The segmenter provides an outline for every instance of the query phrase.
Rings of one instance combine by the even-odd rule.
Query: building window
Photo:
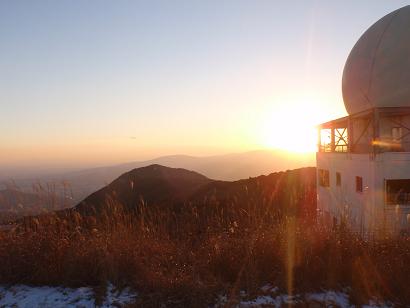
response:
[[[363,192],[363,181],[362,177],[356,176],[356,192]]]
[[[402,128],[400,127],[393,127],[392,130],[392,138],[394,142],[400,143],[402,139]]]
[[[334,131],[335,137],[334,135],[335,141],[335,152],[341,152],[346,153],[348,150],[348,135],[347,128],[336,128]]]
[[[386,193],[386,204],[391,205],[405,205],[410,204],[410,179],[396,179],[394,180],[387,180],[385,181]]]
[[[327,170],[319,169],[318,172],[319,181],[319,185],[323,187],[329,187],[329,171]]]
[[[319,152],[332,152],[331,135],[332,137],[331,129],[321,129],[320,132]]]
[[[341,186],[341,174],[340,172],[336,172],[336,186]]]

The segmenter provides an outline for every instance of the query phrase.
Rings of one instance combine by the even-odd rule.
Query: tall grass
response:
[[[193,203],[179,204],[165,208],[146,204],[143,200],[132,209],[125,208],[111,197],[101,213],[85,216],[74,210],[22,220],[17,228],[11,231],[0,233],[0,283],[4,284],[27,283],[25,284],[80,286],[88,285],[101,286],[110,281],[118,286],[131,286],[140,293],[139,303],[147,307],[166,303],[170,306],[184,306],[201,307],[213,303],[220,293],[228,294],[231,302],[235,302],[241,290],[245,290],[250,294],[256,293],[263,284],[269,283],[278,287],[284,292],[294,293],[328,289],[339,289],[348,287],[351,300],[357,304],[366,302],[373,296],[403,304],[410,302],[410,240],[403,238],[369,243],[341,228],[330,229],[315,223],[314,216],[292,211],[280,211],[266,201],[246,202],[240,207],[232,200],[223,204],[214,199]],[[298,198],[304,202],[315,202],[304,198]],[[292,203],[298,203],[294,195]]]

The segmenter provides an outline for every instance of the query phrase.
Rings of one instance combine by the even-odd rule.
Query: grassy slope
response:
[[[265,283],[270,283],[289,293],[331,288],[335,289],[349,286],[351,299],[356,303],[367,302],[370,297],[386,298],[403,304],[410,302],[410,266],[408,261],[410,254],[410,242],[406,239],[383,241],[370,244],[340,228],[331,230],[314,223],[315,200],[314,169],[307,168],[234,182],[204,181],[198,188],[169,204],[158,206],[156,200],[138,203],[130,209],[129,205],[111,199],[108,207],[104,202],[92,205],[103,207],[94,218],[89,212],[66,212],[62,215],[49,216],[32,221],[25,221],[20,231],[0,234],[0,283],[64,284],[69,286],[102,285],[108,280],[118,285],[131,286],[140,292],[139,304],[156,307],[162,302],[172,306],[186,306],[201,307],[213,302],[218,294],[225,292],[233,303],[239,296],[239,290],[246,290],[251,294]]]

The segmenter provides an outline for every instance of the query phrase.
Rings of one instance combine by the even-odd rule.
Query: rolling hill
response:
[[[182,169],[178,169],[155,165],[134,169],[122,175],[110,184],[89,196],[75,207],[84,215],[89,215],[94,213],[94,208],[97,212],[112,202],[119,203],[130,210],[142,201],[148,204],[163,205],[167,205],[186,200],[199,188],[204,185],[212,181],[208,178],[195,172]]]
[[[316,185],[315,168],[311,167],[282,172],[273,173],[269,175],[235,181],[227,181],[211,180],[198,173],[178,168],[173,168],[157,165],[150,166],[134,169],[122,175],[110,184],[86,198],[73,209],[83,216],[93,216],[98,218],[100,214],[104,212],[106,216],[111,216],[118,204],[127,211],[139,211],[143,207],[160,215],[166,212],[168,216],[180,215],[184,216],[184,212],[189,214],[194,209],[201,218],[201,223],[205,224],[206,219],[214,215],[224,216],[228,219],[242,219],[243,215],[254,218],[268,215],[277,217],[285,215],[306,216],[314,216],[316,209]],[[189,216],[189,220],[193,219]]]
[[[124,173],[133,169],[156,164],[176,168],[182,168],[195,171],[215,180],[231,181],[268,174],[279,171],[300,168],[314,165],[314,155],[292,155],[288,152],[276,150],[260,150],[250,152],[222,155],[202,157],[198,157],[183,155],[166,156],[150,160],[133,162],[111,166],[101,167],[49,176],[40,176],[35,178],[15,179],[16,184],[22,191],[31,192],[32,183],[40,182],[44,185],[52,183],[55,188],[58,195],[66,194],[68,184],[71,199],[66,201],[66,206],[74,206],[90,194],[102,188]]]

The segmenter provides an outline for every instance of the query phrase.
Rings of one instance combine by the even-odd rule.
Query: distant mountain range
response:
[[[121,175],[133,169],[156,164],[171,167],[188,169],[203,174],[210,179],[230,181],[253,177],[278,171],[305,167],[314,165],[314,155],[293,155],[284,151],[276,151],[260,150],[250,152],[204,157],[197,157],[182,155],[165,156],[151,160],[133,162],[111,166],[88,169],[80,171],[64,173],[59,175],[38,177],[39,178],[17,179],[13,181],[13,190],[29,194],[33,193],[33,184],[37,187],[36,192],[40,189],[43,196],[48,193],[54,200],[54,208],[58,208],[74,206],[89,195],[105,186]],[[0,209],[5,206],[0,198]]]

